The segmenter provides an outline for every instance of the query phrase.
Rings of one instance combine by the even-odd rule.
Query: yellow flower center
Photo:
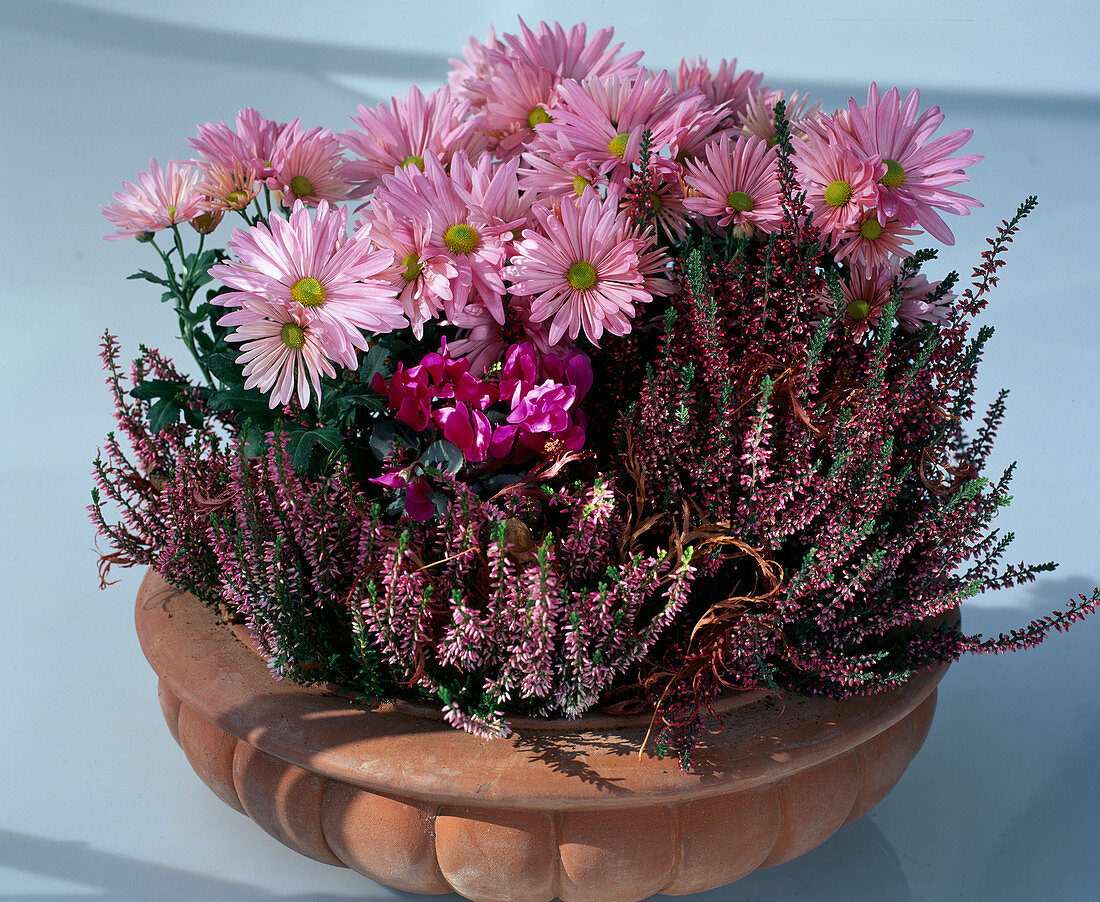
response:
[[[303,197],[313,194],[314,188],[310,180],[304,176],[299,175],[294,177],[290,181],[290,189],[292,193],[298,197]]]
[[[880,184],[890,188],[896,188],[901,187],[905,180],[905,171],[901,165],[896,161],[892,159],[884,159],[883,161],[887,167],[887,172],[879,181]]]
[[[419,170],[424,171],[425,165],[423,157],[418,155],[411,155],[407,157],[400,163],[398,168],[404,168],[411,165],[417,167]]]
[[[740,191],[734,191],[727,195],[726,204],[735,211],[740,212],[751,212],[754,208],[754,203],[752,197],[747,193]]]
[[[305,333],[302,327],[293,322],[288,322],[283,325],[280,332],[280,337],[285,346],[294,350],[299,350],[304,346],[305,340]]]
[[[170,220],[174,222],[178,210],[177,206],[173,205],[169,205],[165,207]]]
[[[544,108],[537,106],[528,113],[527,120],[529,126],[533,128],[539,124],[543,124],[552,121],[552,118]]]
[[[608,145],[608,150],[615,156],[621,159],[624,158],[630,136],[626,133],[622,133],[613,138]]]
[[[663,207],[663,200],[657,192],[649,192],[649,200],[654,213],[659,213]]]
[[[835,180],[827,186],[824,195],[824,199],[827,204],[834,208],[839,208],[847,204],[852,196],[852,189],[849,183],[843,180]]]
[[[580,291],[590,290],[597,282],[597,272],[594,266],[587,261],[581,260],[571,265],[566,274],[566,280],[573,289]]]
[[[402,275],[407,282],[415,281],[421,273],[423,268],[418,256],[416,253],[410,253],[401,261],[404,268]]]
[[[574,192],[577,196],[581,196],[586,188],[592,183],[581,175],[574,176],[573,185]]]
[[[248,192],[242,189],[235,189],[227,194],[224,199],[227,205],[238,209],[242,209],[248,204],[249,200]]]
[[[478,232],[468,224],[462,223],[450,226],[444,233],[444,245],[453,252],[460,254],[470,254],[478,248],[480,239]]]
[[[305,306],[311,308],[320,306],[325,300],[325,290],[318,280],[310,277],[305,277],[295,282],[290,289],[291,299]]]
[[[860,227],[860,233],[863,238],[872,241],[877,239],[883,234],[883,228],[876,217],[872,216],[864,221]]]
[[[852,300],[847,306],[846,313],[849,319],[858,321],[866,318],[870,312],[870,306],[868,302],[862,299]]]

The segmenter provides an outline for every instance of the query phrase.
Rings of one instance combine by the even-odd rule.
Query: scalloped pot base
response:
[[[695,773],[683,774],[675,760],[639,754],[648,721],[583,718],[552,729],[521,727],[509,738],[485,741],[403,708],[372,711],[325,690],[272,680],[262,661],[193,596],[174,590],[151,571],[139,591],[135,621],[143,651],[157,674],[164,717],[194,770],[213,792],[288,847],[319,861],[351,868],[381,884],[416,893],[457,893],[474,900],[606,902],[706,891],[794,858],[821,844],[839,828],[865,814],[890,791],[922,744],[931,722],[941,670],[919,674],[898,691],[840,701],[795,695],[782,700],[753,693],[722,716],[725,728],[698,748]]]

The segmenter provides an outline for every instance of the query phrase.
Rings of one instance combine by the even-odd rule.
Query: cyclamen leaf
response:
[[[454,444],[444,439],[440,439],[432,443],[419,458],[420,463],[426,468],[431,467],[437,468],[453,474],[459,473],[465,463],[465,459],[461,450]]]
[[[288,435],[287,444],[287,449],[292,467],[298,470],[308,468],[312,455],[314,446],[318,444],[330,451],[339,451],[343,445],[341,433],[330,424],[319,428],[293,432]]]

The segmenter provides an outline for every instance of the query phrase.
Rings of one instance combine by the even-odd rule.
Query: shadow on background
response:
[[[0,29],[22,31],[132,52],[143,47],[155,47],[159,58],[177,57],[194,62],[220,63],[229,58],[256,68],[294,71],[321,76],[327,73],[374,76],[418,82],[425,91],[444,84],[449,65],[446,57],[420,51],[372,46],[354,46],[251,35],[227,27],[223,30],[163,23],[150,18],[91,9],[59,0],[8,0],[0,6]],[[979,103],[984,112],[1011,116],[1068,117],[1079,120],[1100,118],[1100,98],[1063,97],[1021,92],[992,93],[937,89],[936,98],[941,106],[950,105],[958,114],[969,104]],[[843,96],[852,89],[849,83],[814,81],[800,86],[817,97]],[[456,35],[454,50],[449,56],[459,57],[467,35]],[[511,20],[496,23],[501,33],[519,30]]]
[[[55,840],[0,829],[0,866],[66,881],[89,888],[82,893],[77,887],[53,894],[34,892],[21,895],[0,895],[3,902],[44,902],[104,898],[119,902],[182,902],[201,899],[240,902],[343,902],[356,899],[424,900],[425,896],[380,888],[364,878],[364,895],[324,893],[291,895],[277,894],[243,883],[97,850],[83,842]],[[754,873],[730,886],[690,897],[701,902],[738,902],[761,899],[814,898],[814,890],[832,892],[847,885],[854,897],[907,902],[912,898],[895,850],[871,819],[865,817],[839,831],[822,846],[787,864]],[[442,901],[461,898],[454,894],[430,897]]]

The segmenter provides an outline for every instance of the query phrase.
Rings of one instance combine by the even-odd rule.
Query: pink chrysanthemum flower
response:
[[[551,112],[556,102],[555,88],[561,80],[545,68],[533,68],[516,60],[508,60],[500,65],[486,84],[486,103],[479,127],[497,136],[496,152],[502,157],[508,158],[519,154],[534,137],[536,127],[553,119]]]
[[[487,138],[477,129],[478,119],[469,117],[471,106],[468,101],[457,100],[444,88],[431,93],[426,97],[414,85],[405,99],[393,97],[389,105],[381,104],[372,110],[360,104],[357,116],[351,117],[360,130],[347,130],[338,136],[349,151],[361,158],[350,160],[345,175],[356,183],[355,197],[368,196],[381,182],[382,178],[403,167],[414,166],[423,170],[426,157],[435,156],[446,166],[460,149],[473,158],[487,148]]]
[[[560,104],[552,121],[541,126],[530,148],[533,153],[546,153],[567,168],[594,166],[601,175],[611,175],[613,181],[624,179],[638,161],[642,138],[646,132],[651,134],[653,153],[668,147],[675,134],[692,114],[705,115],[706,98],[696,90],[679,94],[671,93],[668,72],[662,72],[653,77],[640,76],[625,80],[615,76],[587,79],[582,83],[567,81],[559,85]]]
[[[305,206],[299,200],[288,220],[272,216],[269,225],[261,223],[247,230],[237,230],[226,246],[239,260],[213,266],[209,273],[234,290],[217,296],[215,302],[224,306],[246,306],[257,300],[306,313],[306,321],[323,334],[327,356],[352,369],[357,365],[356,349],[362,350],[368,345],[361,331],[386,332],[408,325],[401,306],[396,299],[396,290],[379,276],[393,260],[391,251],[375,249],[365,231],[346,238],[346,208],[331,208],[322,200],[312,221]]]
[[[376,191],[373,203],[388,206],[398,219],[418,219],[432,223],[425,253],[431,256],[439,254],[449,257],[458,272],[451,284],[452,298],[444,303],[447,316],[453,319],[475,293],[499,322],[504,320],[503,300],[504,286],[501,274],[507,251],[502,236],[523,222],[502,221],[493,204],[503,202],[507,194],[506,181],[515,179],[515,160],[510,168],[501,167],[500,182],[491,189],[482,184],[485,194],[478,203],[471,195],[475,170],[462,151],[452,159],[450,174],[434,156],[425,157],[425,170],[408,166],[387,177]]]
[[[199,174],[192,165],[173,161],[168,164],[166,171],[162,171],[156,159],[150,159],[149,171],[137,173],[138,185],[124,180],[123,190],[114,193],[115,202],[100,207],[103,215],[120,228],[117,232],[104,236],[109,240],[119,240],[161,230],[200,217],[205,211],[201,205],[202,195],[195,189]]]
[[[231,169],[238,163],[256,170],[257,178],[266,179],[272,175],[272,162],[276,145],[281,133],[286,126],[264,118],[254,108],[245,108],[239,112],[236,118],[237,132],[233,131],[223,122],[198,126],[198,136],[187,140],[189,144],[211,164],[218,164]]]
[[[821,108],[820,100],[810,105],[808,96],[800,97],[797,91],[791,93],[790,98],[786,99],[784,90],[771,90],[767,88],[751,92],[739,119],[742,132],[765,140],[769,146],[774,146],[777,140],[774,110],[779,101],[784,100],[784,114],[793,137],[805,139],[806,132],[802,121],[818,116]]]
[[[923,274],[919,273],[899,286],[902,298],[895,316],[902,329],[911,332],[916,331],[928,324],[943,324],[948,321],[955,296],[951,291],[939,292],[940,282],[929,282]]]
[[[521,36],[505,34],[503,38],[509,49],[509,54],[532,68],[543,68],[563,79],[582,80],[587,78],[614,75],[631,77],[642,71],[638,65],[644,53],[634,52],[616,59],[623,45],[608,46],[613,37],[613,28],[599,29],[589,42],[584,24],[575,25],[567,32],[556,22],[552,30],[542,21],[534,33],[520,17]]]
[[[864,159],[882,159],[887,170],[878,180],[877,206],[880,223],[896,217],[905,227],[919,225],[944,244],[954,244],[954,235],[935,209],[966,216],[970,208],[983,206],[971,197],[945,189],[968,180],[963,168],[981,160],[982,155],[950,156],[967,142],[973,133],[970,129],[956,131],[934,140],[929,140],[945,119],[935,106],[918,115],[919,92],[914,89],[902,103],[898,89],[892,88],[880,97],[877,84],[871,83],[866,105],[861,107],[850,97],[846,115],[835,120],[837,134]]]
[[[283,192],[283,204],[289,207],[299,200],[310,205],[317,205],[323,200],[332,203],[345,200],[350,196],[351,185],[344,172],[348,161],[343,157],[341,143],[331,131],[317,127],[303,133],[299,120],[293,120],[282,132],[273,153],[273,173],[266,181],[269,188]]]
[[[891,268],[874,268],[852,267],[848,278],[840,281],[843,298],[843,321],[854,341],[858,342],[862,340],[867,331],[878,324],[882,310],[889,299],[894,272]]]
[[[479,376],[491,366],[501,360],[504,350],[510,345],[527,342],[533,346],[541,358],[551,353],[551,345],[545,323],[531,321],[531,304],[532,298],[517,296],[509,299],[505,305],[505,323],[498,323],[485,306],[476,302],[467,305],[452,323],[461,330],[460,337],[446,345],[456,357],[463,357],[469,360],[471,373]]]
[[[872,209],[864,214],[848,228],[836,235],[834,242],[834,257],[837,262],[847,261],[851,264],[877,268],[889,267],[892,257],[904,258],[910,256],[911,238],[919,234],[919,230],[905,229],[895,220],[890,220],[885,224],[880,223],[876,211]]]
[[[625,222],[618,214],[614,201],[602,202],[594,193],[586,192],[574,203],[563,201],[558,216],[538,205],[533,210],[543,230],[525,230],[512,263],[505,271],[514,294],[533,296],[531,318],[535,323],[550,320],[549,341],[554,346],[566,335],[574,341],[582,331],[595,344],[605,331],[618,336],[628,333],[635,303],[645,303],[652,298],[643,285],[638,256],[645,246],[644,240],[625,236]]]
[[[241,160],[237,160],[230,164],[222,162],[211,162],[202,166],[202,176],[196,185],[196,190],[202,195],[201,206],[208,211],[224,212],[241,210],[248,206],[258,193],[259,188],[256,171],[252,165]]]
[[[714,73],[705,59],[681,60],[676,81],[677,92],[693,87],[700,89],[713,107],[722,107],[726,115],[738,117],[748,105],[750,95],[758,89],[764,75],[750,70],[736,71],[737,59],[722,60]]]
[[[831,144],[825,131],[812,122],[807,122],[807,140],[796,142],[794,160],[801,185],[806,192],[806,202],[813,214],[813,223],[832,241],[860,221],[867,210],[874,208],[877,195],[876,180],[886,173],[886,166],[876,158],[862,160],[850,149]]]
[[[452,297],[451,284],[459,272],[449,256],[429,253],[428,244],[431,232],[431,220],[399,220],[390,208],[382,204],[371,205],[366,216],[358,225],[369,231],[370,239],[376,246],[393,253],[393,264],[378,275],[390,282],[398,292],[398,297],[415,337],[421,340],[426,323],[437,318]]]
[[[450,59],[448,63],[452,66],[447,78],[452,96],[459,100],[469,101],[474,109],[480,109],[484,106],[486,99],[482,89],[483,84],[491,77],[500,59],[504,58],[505,48],[497,39],[494,31],[491,27],[484,44],[471,36],[463,53],[464,60]]]
[[[220,318],[219,325],[236,326],[236,331],[227,337],[229,341],[243,342],[237,363],[242,365],[246,389],[255,388],[270,394],[269,405],[272,409],[290,403],[296,392],[302,408],[308,407],[312,396],[321,397],[320,374],[335,378],[336,371],[329,359],[324,328],[303,308],[298,309],[251,298],[247,305]]]
[[[691,191],[682,204],[688,209],[715,218],[717,228],[723,231],[728,227],[749,227],[766,232],[773,231],[783,220],[775,150],[757,137],[744,137],[732,142],[724,135],[718,142],[708,145],[705,151],[706,165],[688,160],[684,180]]]
[[[624,198],[621,203],[621,210],[632,220],[643,219],[648,212],[652,217],[651,221],[655,229],[674,241],[682,240],[687,231],[691,211],[685,206],[685,186],[680,177],[681,167],[669,160],[655,157],[651,161],[653,177],[650,184],[643,186],[641,175],[627,179]]]
[[[587,190],[596,190],[601,186],[606,186],[607,180],[598,174],[595,166],[574,166],[571,170],[554,160],[535,153],[523,153],[522,158],[523,165],[518,171],[519,188],[534,201],[545,200],[555,200],[567,197],[578,197]]]

